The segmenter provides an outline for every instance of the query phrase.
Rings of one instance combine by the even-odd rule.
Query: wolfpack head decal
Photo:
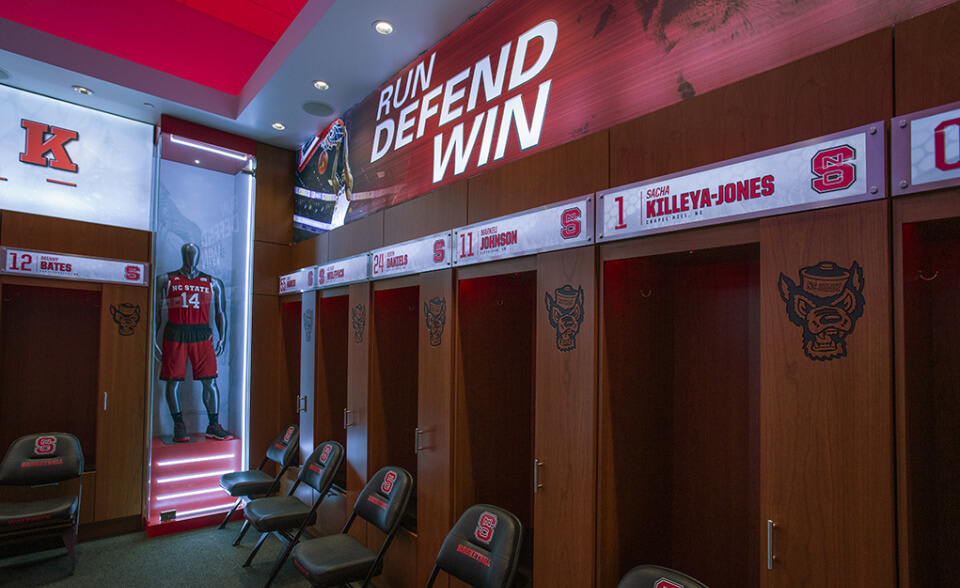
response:
[[[355,341],[358,345],[363,342],[363,335],[365,323],[365,317],[366,311],[364,305],[358,304],[352,311],[352,319],[355,336]]]
[[[140,306],[128,303],[121,303],[119,307],[111,305],[110,310],[114,321],[118,324],[119,334],[123,336],[133,335],[136,327],[140,319]]]
[[[304,335],[305,341],[309,343],[312,339],[313,323],[313,309],[307,309],[303,315],[303,323]]]
[[[445,299],[435,297],[428,302],[424,304],[424,310],[426,325],[429,335],[429,342],[432,347],[438,347],[441,343],[441,339],[445,323]]]
[[[799,286],[784,274],[780,273],[779,284],[780,295],[786,304],[787,314],[791,322],[803,329],[804,353],[812,360],[825,361],[847,356],[845,339],[853,330],[857,321],[862,315],[865,302],[862,294],[864,283],[862,268],[855,261],[849,269],[832,262],[825,261],[799,270],[800,282]]]
[[[555,291],[555,297],[551,297],[549,292],[545,294],[545,301],[550,323],[556,330],[556,341],[557,349],[561,351],[569,351],[576,348],[576,338],[583,320],[583,310],[584,294],[582,286],[575,290],[571,285],[565,285]]]

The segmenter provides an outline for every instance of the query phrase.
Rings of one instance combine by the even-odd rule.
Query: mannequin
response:
[[[193,368],[193,378],[202,383],[202,399],[210,420],[205,437],[222,440],[232,439],[233,435],[221,427],[218,421],[220,394],[217,384],[217,358],[224,350],[228,326],[227,322],[225,292],[222,281],[198,270],[200,250],[196,244],[186,242],[181,249],[183,265],[178,269],[159,276],[156,289],[157,329],[155,343],[155,356],[161,363],[160,379],[166,381],[165,390],[166,400],[174,422],[173,442],[188,442],[190,438],[182,418],[180,385],[186,374],[186,365],[188,358]],[[210,323],[211,308],[218,333],[218,340],[214,348]]]

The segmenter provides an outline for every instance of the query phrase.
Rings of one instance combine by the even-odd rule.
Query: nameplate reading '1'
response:
[[[599,241],[616,240],[645,234],[675,230],[881,198],[885,195],[884,168],[884,124],[879,123],[691,170],[605,191],[599,197],[601,223],[597,230]]]
[[[369,255],[366,253],[324,265],[318,266],[317,281],[317,288],[322,289],[365,281],[368,277]]]
[[[892,119],[891,133],[891,183],[893,196],[960,185],[960,102]]]
[[[2,258],[0,262],[0,273],[12,275],[134,285],[147,286],[148,264],[139,262],[68,255],[57,253],[0,247]]]
[[[571,200],[457,229],[453,235],[455,250],[454,264],[467,265],[586,245],[593,242],[594,205],[592,196]]]
[[[281,276],[279,286],[279,294],[285,294],[303,292],[316,289],[317,285],[317,280],[316,276],[317,270],[316,266],[303,268],[295,272]]]
[[[448,267],[452,264],[451,239],[451,233],[449,231],[375,250],[371,252],[371,279],[378,279],[431,271]]]

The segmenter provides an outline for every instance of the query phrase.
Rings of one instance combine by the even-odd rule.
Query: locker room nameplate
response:
[[[486,262],[590,244],[593,240],[594,216],[594,198],[590,196],[566,201],[460,228],[453,232],[455,252],[454,265],[465,265]]]
[[[281,276],[279,282],[279,293],[284,294],[308,291],[316,288],[316,284],[317,266],[303,268],[295,272]]]
[[[366,253],[348,258],[331,263],[319,266],[317,273],[317,289],[323,289],[338,286],[351,284],[367,280],[369,269],[369,254]]]
[[[448,267],[452,264],[451,245],[452,233],[448,231],[426,237],[371,251],[371,279],[377,279],[426,272]]]
[[[2,258],[0,262],[0,273],[14,275],[132,285],[147,286],[148,264],[139,262],[100,258],[66,255],[58,253],[0,247]]]
[[[960,185],[960,102],[894,118],[891,124],[891,183],[893,196]]]
[[[600,223],[597,229],[598,241],[607,241],[666,231],[676,230],[881,198],[885,196],[885,167],[884,124],[880,122],[855,129],[613,189],[599,193],[598,202]]]

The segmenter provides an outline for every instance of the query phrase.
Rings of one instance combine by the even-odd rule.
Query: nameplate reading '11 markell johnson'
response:
[[[891,184],[893,196],[960,185],[960,102],[894,118],[891,129]]]
[[[281,276],[279,286],[279,293],[284,294],[309,291],[316,288],[316,277],[317,269],[315,265],[311,267],[303,268],[295,272]]]
[[[571,200],[457,229],[453,236],[456,249],[454,259],[455,265],[465,265],[498,260],[590,244],[593,240],[594,215],[593,196]]]
[[[68,255],[58,253],[0,247],[0,273],[34,277],[50,278],[143,286],[147,286],[148,263]]]
[[[882,198],[885,194],[884,169],[884,124],[880,122],[860,128],[637,183],[602,192],[599,197],[601,223],[597,230],[599,241],[616,240],[640,235],[688,228]]]
[[[451,240],[451,232],[447,231],[418,239],[371,251],[371,279],[378,279],[431,271],[450,267],[452,263]]]

